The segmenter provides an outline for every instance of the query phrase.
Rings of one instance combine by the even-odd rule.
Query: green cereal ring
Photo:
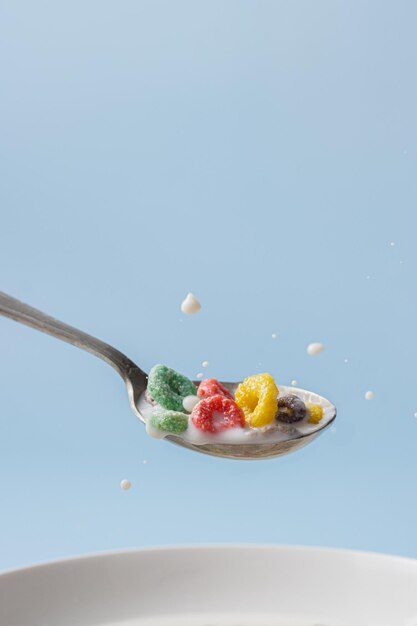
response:
[[[150,423],[153,428],[174,434],[182,434],[188,427],[188,415],[183,413],[170,410],[161,410],[163,411],[158,411],[152,414],[150,418]]]
[[[148,390],[153,399],[161,406],[166,409],[183,412],[183,399],[189,395],[196,395],[197,391],[195,385],[186,377],[172,369],[164,365],[155,365],[151,370],[148,377]]]

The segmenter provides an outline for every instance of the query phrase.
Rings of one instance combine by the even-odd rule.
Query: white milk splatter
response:
[[[196,374],[196,379],[201,379],[203,378],[203,374],[204,373],[200,372]]]
[[[307,347],[307,351],[308,355],[313,356],[315,356],[321,353],[324,349],[324,345],[321,343],[310,343]]]
[[[181,311],[188,315],[192,315],[197,313],[201,308],[201,304],[192,293],[188,293],[186,297],[181,304]]]
[[[123,479],[120,483],[120,488],[125,491],[129,490],[132,486],[132,482],[127,479]]]
[[[372,400],[374,397],[374,392],[369,390],[365,394],[365,399],[368,400]]]
[[[298,383],[299,382],[295,379],[294,378],[291,382],[291,383],[292,386],[296,386]]]
[[[183,400],[183,407],[187,412],[191,413],[193,409],[200,400],[199,396],[193,395],[187,395]]]
[[[205,361],[202,362],[202,367],[204,368],[208,367],[209,363],[206,359]]]
[[[271,339],[276,339],[277,338],[277,334],[276,333],[272,333],[271,337],[273,338]]]

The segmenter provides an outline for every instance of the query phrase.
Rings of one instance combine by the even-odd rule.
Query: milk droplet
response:
[[[324,349],[324,345],[320,343],[312,343],[308,345],[307,350],[308,355],[313,356],[315,356],[321,353]]]
[[[184,314],[191,315],[196,314],[201,308],[201,304],[192,293],[188,293],[186,297],[183,301],[181,305],[181,310]]]
[[[197,373],[196,376],[197,379],[202,379],[203,377],[203,373],[201,372],[199,373]]]
[[[295,379],[294,378],[291,382],[291,383],[292,386],[296,386],[298,383],[299,382]]]
[[[393,242],[390,242],[390,246],[393,247],[395,246],[395,242],[391,241]]]
[[[200,401],[199,397],[195,395],[187,395],[183,400],[183,407],[187,412],[191,413],[196,404]]]
[[[206,360],[202,362],[202,367],[206,368],[207,366],[208,368],[209,362]]]
[[[344,363],[348,363],[348,359],[346,357],[344,360]]]
[[[271,337],[273,338],[271,339],[276,339],[277,338],[277,334],[276,333],[272,333]]]
[[[374,397],[374,392],[372,391],[367,391],[365,394],[365,399],[368,400],[372,400]]]
[[[129,490],[132,486],[132,482],[127,479],[123,479],[120,483],[120,487],[121,489],[126,491]]]

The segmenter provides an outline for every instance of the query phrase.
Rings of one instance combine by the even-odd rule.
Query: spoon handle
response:
[[[145,378],[146,374],[126,356],[111,346],[92,336],[51,317],[36,309],[0,291],[0,314],[62,340],[87,351],[102,359],[112,366],[122,377],[126,381],[134,375]]]

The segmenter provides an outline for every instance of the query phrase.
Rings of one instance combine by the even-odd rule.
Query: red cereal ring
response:
[[[197,395],[202,398],[204,398],[216,395],[221,395],[227,398],[234,399],[232,395],[224,385],[214,378],[208,378],[201,382],[198,388]]]
[[[232,399],[228,398],[223,395],[218,394],[202,399],[194,408],[191,414],[191,418],[194,425],[199,429],[205,432],[217,433],[230,428],[237,427],[245,427],[245,421],[244,413],[236,403]]]

